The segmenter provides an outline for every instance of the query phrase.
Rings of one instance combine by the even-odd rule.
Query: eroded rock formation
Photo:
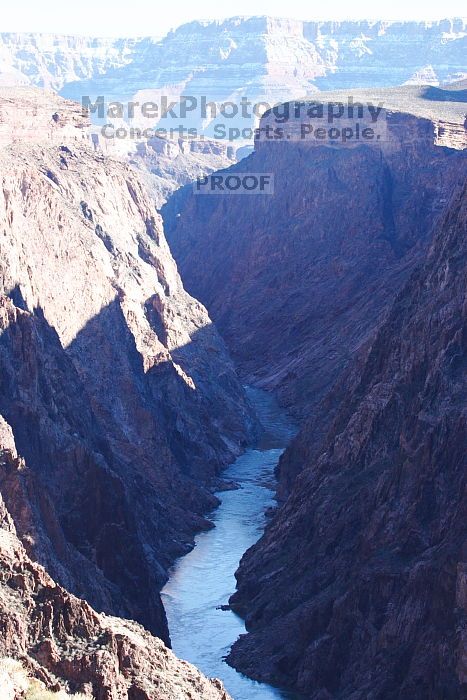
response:
[[[449,19],[433,22],[393,22],[381,21],[307,22],[271,17],[234,17],[222,21],[190,22],[179,27],[159,41],[142,40],[133,47],[130,59],[123,67],[115,66],[86,80],[65,85],[64,95],[80,100],[81,95],[117,95],[149,100],[165,94],[178,101],[181,95],[202,96],[220,103],[244,96],[254,102],[265,100],[272,104],[301,96],[317,89],[368,87],[399,85],[408,82],[420,84],[437,84],[465,76],[466,24],[462,19]],[[251,126],[253,119],[243,119],[244,126]],[[201,120],[199,111],[193,114],[200,126]],[[219,119],[218,123],[234,121]]]
[[[153,637],[141,626],[134,622],[96,613],[86,602],[77,598],[55,583],[43,567],[31,560],[18,537],[13,520],[0,494],[0,655],[20,660],[31,676],[43,682],[51,690],[64,689],[73,692],[82,692],[84,697],[95,700],[166,700],[170,698],[184,700],[230,700],[220,681],[207,679],[188,663],[178,660],[160,639]],[[21,473],[28,470],[26,464],[17,454],[11,429],[0,416],[0,491],[11,499],[14,491],[16,508],[21,508],[23,518],[33,505],[18,495],[22,492]],[[14,687],[10,695],[2,677],[0,683],[2,697],[15,699]]]
[[[245,617],[249,633],[235,645],[229,658],[233,666],[257,679],[295,688],[316,700],[327,698],[459,698],[465,673],[465,651],[460,650],[465,580],[465,471],[466,437],[465,394],[466,176],[464,119],[448,95],[441,106],[433,93],[423,96],[408,89],[387,95],[387,138],[374,145],[314,145],[293,137],[300,123],[289,122],[281,140],[260,138],[254,155],[225,172],[274,174],[273,196],[196,196],[186,187],[171,198],[163,211],[169,240],[189,290],[206,303],[249,381],[277,390],[283,402],[307,421],[279,464],[279,495],[284,502],[261,540],[242,559],[233,608]],[[262,127],[273,118],[270,113],[263,118]],[[404,107],[395,108],[402,95]]]
[[[464,57],[466,36],[465,21],[459,18],[430,22],[351,21],[343,22],[305,22],[269,17],[235,17],[223,21],[193,22],[183,25],[163,38],[116,39],[7,32],[0,34],[0,85],[32,85],[59,90],[65,86],[74,96],[83,94],[130,95],[147,88],[164,88],[173,91],[178,86],[183,94],[197,94],[209,85],[209,98],[225,100],[243,85],[252,99],[257,93],[280,100],[305,94],[307,87],[316,85],[322,89],[401,84],[405,82],[437,84],[465,73]]]
[[[66,84],[73,81],[94,78],[112,68],[121,67],[131,61],[134,46],[138,42],[134,39],[109,39],[90,37],[27,33],[13,33],[5,32],[0,34],[0,87],[33,86],[59,90]]]
[[[130,165],[137,170],[144,181],[158,209],[160,209],[174,191],[180,187],[221,169],[228,167],[236,162],[236,146],[225,142],[198,139],[186,140],[180,139],[174,140],[156,137],[136,144],[135,152],[125,156]]]
[[[95,153],[81,138],[81,125],[74,124],[61,145],[57,145],[57,126],[72,123],[78,107],[39,91],[30,93],[29,111],[37,114],[36,131],[19,108],[15,143],[0,150],[2,192],[0,196],[0,411],[12,429],[17,448],[29,468],[18,480],[32,506],[28,518],[9,489],[4,496],[30,555],[44,565],[55,580],[103,611],[136,619],[168,642],[165,614],[158,594],[172,560],[190,548],[195,530],[209,526],[203,515],[217,502],[210,492],[222,466],[235,457],[245,444],[251,424],[248,406],[229,357],[203,306],[185,292],[164,237],[161,221],[139,180],[129,167]],[[11,91],[0,105],[4,125],[11,113]],[[21,118],[31,137],[20,146]]]
[[[345,387],[335,387],[339,408],[322,443],[315,446],[312,421],[303,428],[291,449],[291,461],[300,459],[302,471],[293,484],[291,495],[277,514],[262,540],[245,555],[238,573],[238,590],[232,600],[234,609],[245,615],[250,633],[234,646],[229,662],[253,677],[293,686],[315,700],[327,698],[456,699],[464,697],[466,677],[465,603],[467,414],[465,405],[467,369],[467,235],[467,194],[465,184],[458,188],[440,223],[426,262],[415,272],[399,294],[380,329],[346,377]]]
[[[466,104],[423,99],[418,92],[407,89],[401,93],[388,92],[382,103],[388,105],[386,139],[369,146],[348,144],[330,148],[286,138],[301,126],[290,120],[281,140],[262,138],[256,145],[256,152],[228,170],[227,174],[266,173],[274,176],[274,194],[244,196],[196,195],[190,186],[175,193],[163,209],[167,236],[188,290],[205,303],[248,381],[278,391],[281,401],[300,416],[306,416],[327,393],[355,351],[367,341],[382,315],[430,242],[434,224],[466,167],[465,152],[457,149],[466,143],[462,114]],[[438,145],[439,121],[452,123],[453,148]],[[368,100],[370,95],[356,93],[355,99]],[[379,104],[383,94],[376,93],[373,104]],[[270,115],[262,119],[262,135]],[[412,96],[412,114],[405,112]],[[402,100],[402,106],[397,112],[393,106]],[[457,128],[463,137],[459,143]]]

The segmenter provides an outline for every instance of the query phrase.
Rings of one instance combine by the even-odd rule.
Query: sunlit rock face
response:
[[[70,103],[59,97],[51,90],[42,90],[23,86],[19,88],[0,88],[0,148],[20,149],[25,145],[35,145],[40,144],[57,147],[69,144],[83,145],[90,144],[89,137],[89,120],[79,105]]]
[[[231,363],[204,307],[185,292],[164,236],[161,220],[139,179],[128,166],[97,153],[79,136],[82,130],[75,122],[76,106],[39,90],[18,94],[17,121],[8,128],[18,137],[0,149],[2,192],[0,199],[0,295],[0,362],[1,370],[0,411],[12,428],[18,451],[28,464],[25,489],[29,487],[35,521],[23,524],[32,552],[60,582],[102,610],[138,620],[167,640],[165,617],[158,593],[174,558],[190,548],[195,530],[207,526],[203,514],[217,502],[209,490],[222,466],[235,457],[247,440],[250,419],[247,404]],[[11,114],[14,93],[0,99],[3,127]],[[21,120],[22,112],[37,114],[37,130],[31,130],[30,119]],[[56,140],[60,124],[68,135],[59,146]],[[50,543],[34,535],[45,527]],[[21,140],[22,127],[28,129],[29,139]]]
[[[186,137],[190,128],[212,140],[237,141],[238,147],[252,140],[252,132],[267,107],[284,101],[311,95],[318,90],[421,84],[437,85],[465,78],[466,24],[461,18],[432,22],[308,22],[266,17],[235,17],[224,21],[196,21],[181,26],[163,38],[110,39],[5,33],[0,36],[0,85],[32,85],[54,89],[79,102],[88,97],[93,104],[100,95],[108,105],[117,101],[124,105],[122,115],[94,113],[93,121],[102,125],[124,119],[139,129],[165,129],[164,137],[174,140]],[[157,104],[157,114],[141,113],[141,105]],[[133,112],[129,102],[137,105]]]
[[[105,39],[90,37],[66,36],[50,34],[16,33],[0,33],[0,86],[36,86],[59,90],[66,84],[73,81],[93,78],[112,68],[120,67],[130,62],[136,39]]]
[[[447,19],[433,22],[407,22],[379,21],[304,23],[304,34],[309,41],[318,44],[330,67],[325,76],[316,83],[323,90],[359,87],[372,87],[401,85],[406,83],[433,84],[455,80],[465,76],[465,63],[462,58],[466,44],[466,22],[461,19]]]
[[[203,139],[184,140],[180,139],[174,140],[158,137],[135,143],[134,152],[122,155],[138,173],[145,184],[157,208],[162,207],[170,195],[181,186],[185,185],[216,171],[230,166],[236,162],[236,147],[225,142]],[[112,145],[107,150],[111,153]],[[102,139],[98,142],[102,145]]]
[[[219,103],[230,101],[237,102],[244,96],[254,103],[265,101],[270,104],[305,95],[320,89],[389,86],[411,82],[436,84],[461,78],[465,70],[466,26],[462,20],[448,20],[433,22],[304,22],[263,17],[238,17],[219,22],[193,22],[180,27],[159,41],[152,42],[145,40],[135,46],[131,60],[122,68],[109,69],[103,75],[65,86],[63,94],[79,99],[83,94],[115,96],[160,101],[162,94],[177,102],[181,95],[200,97]],[[214,128],[216,121],[209,111],[203,117],[198,111],[187,115],[199,126]],[[252,120],[245,118],[236,122],[249,126]],[[229,125],[236,121],[229,118],[222,120]]]
[[[61,90],[65,96],[80,100],[83,95],[104,95],[108,99],[161,100],[162,94],[178,103],[181,95],[202,97],[219,104],[228,101],[238,102],[245,95],[253,104],[265,101],[270,104],[306,95],[316,90],[413,84],[437,84],[462,78],[465,74],[466,25],[462,19],[449,19],[433,22],[390,22],[386,21],[310,22],[264,17],[238,17],[220,21],[193,22],[183,25],[163,38],[110,39],[3,33],[0,37],[0,82],[4,85],[29,84]],[[184,120],[213,133],[216,123],[234,124],[232,118],[215,120],[210,111],[203,117],[198,108]],[[236,119],[236,125],[251,126],[252,118]]]

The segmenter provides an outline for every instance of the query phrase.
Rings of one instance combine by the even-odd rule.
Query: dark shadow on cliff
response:
[[[189,184],[174,193],[161,210],[166,236],[187,290],[202,302],[227,343],[246,383],[277,391],[280,402],[300,419],[312,412],[318,424],[323,419],[316,409],[359,347],[368,341],[392,299],[430,243],[434,224],[443,210],[445,200],[458,178],[466,171],[463,152],[433,145],[432,130],[412,116],[396,113],[392,126],[398,148],[386,150],[367,146],[336,149],[319,146],[310,149],[299,143],[280,141],[257,145],[255,153],[228,169],[229,173],[274,173],[274,196],[198,196]],[[409,139],[406,145],[403,126],[425,145],[413,148]]]
[[[22,536],[37,532],[34,555],[58,581],[101,611],[135,619],[168,642],[167,624],[159,593],[174,559],[190,550],[196,531],[210,526],[204,516],[218,502],[208,489],[228,453],[228,440],[221,430],[231,422],[231,437],[240,432],[240,414],[230,417],[224,391],[235,395],[231,374],[214,373],[212,355],[223,351],[223,345],[210,325],[197,331],[191,343],[172,351],[172,360],[163,361],[146,370],[117,298],[87,323],[65,350],[54,328],[49,325],[40,307],[29,313],[21,309],[23,299],[19,287],[11,296],[11,322],[0,335],[0,361],[1,375],[0,412],[13,429],[18,453],[27,461],[25,492],[32,505],[34,523],[21,521],[21,508],[10,507],[18,516],[18,530]],[[182,377],[184,371],[195,379],[193,387]],[[208,394],[214,382],[218,382],[218,391]],[[210,368],[211,376],[203,376]]]
[[[0,396],[0,411],[12,427],[18,452],[26,460],[26,464],[33,476],[27,490],[32,501],[35,522],[33,528],[42,532],[36,558],[48,568],[53,577],[102,611],[136,619],[168,642],[165,614],[157,592],[164,581],[159,569],[151,566],[144,548],[128,484],[119,476],[111,445],[94,412],[84,384],[71,359],[62,347],[56,331],[48,324],[41,309],[36,309],[33,314],[21,313],[0,336],[0,362],[2,366],[2,390]],[[21,534],[26,535],[31,523],[17,523]]]
[[[451,89],[441,88],[433,86],[428,86],[421,93],[422,99],[439,102],[458,102],[463,103],[467,102],[467,89]]]
[[[12,301],[15,306],[20,309],[24,311],[28,311],[29,310],[23,296],[21,289],[19,285],[15,285],[7,294],[7,295]]]

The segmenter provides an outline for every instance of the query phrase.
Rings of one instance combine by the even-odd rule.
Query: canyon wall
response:
[[[308,416],[326,395],[358,348],[367,342],[386,309],[431,240],[432,229],[455,185],[466,171],[465,145],[466,139],[462,113],[466,104],[419,99],[418,93],[404,91],[406,103],[412,98],[414,114],[389,108],[384,116],[385,140],[367,146],[353,143],[324,146],[293,138],[301,121],[292,119],[284,126],[283,139],[268,139],[264,132],[273,115],[264,115],[255,153],[227,170],[224,175],[263,173],[274,176],[273,194],[233,195],[226,194],[200,195],[190,185],[176,192],[162,210],[168,239],[188,290],[205,303],[227,342],[247,382],[277,391],[281,402],[300,417]],[[444,125],[451,123],[452,148],[437,145],[440,121],[435,115],[440,109]],[[400,93],[376,93],[375,104],[386,94],[382,104],[398,102]],[[334,407],[330,404],[328,412],[315,412],[317,431]],[[453,109],[452,120],[443,110]]]
[[[198,94],[202,85],[211,87],[210,99],[218,99],[211,91],[216,88],[220,99],[226,99],[243,85],[251,90],[250,97],[259,92],[272,98],[285,99],[287,90],[294,98],[306,92],[307,88],[354,87],[399,85],[407,81],[419,83],[445,82],[463,77],[466,72],[462,53],[465,49],[466,27],[463,19],[449,19],[432,22],[357,21],[339,22],[307,22],[267,17],[234,17],[223,21],[190,22],[179,27],[157,42],[137,44],[131,61],[125,67],[108,70],[105,75],[87,83],[93,95],[111,84],[124,94],[135,93],[142,89],[182,85],[185,94]]]
[[[141,120],[145,125],[176,129],[182,124],[186,128],[194,127],[209,138],[226,139],[228,128],[239,128],[241,139],[252,140],[247,131],[257,123],[260,111],[253,111],[253,105],[265,102],[271,105],[311,94],[319,90],[422,84],[437,85],[462,79],[465,75],[466,23],[461,19],[449,19],[433,22],[401,22],[369,21],[341,22],[308,22],[266,17],[236,17],[220,21],[192,22],[179,27],[159,41],[143,40],[134,47],[131,60],[123,66],[117,66],[93,77],[64,85],[62,95],[80,101],[84,94],[94,98],[103,94],[109,101],[116,99],[163,104],[163,97],[177,106],[165,116]],[[242,106],[235,115],[228,107],[225,117],[218,108],[224,103],[239,105],[242,98],[249,100],[246,112]],[[181,110],[182,96],[189,96],[186,116]],[[208,104],[216,103],[218,107],[202,109],[203,96]],[[195,107],[190,98],[198,100]]]
[[[66,84],[73,81],[94,78],[112,68],[121,67],[132,60],[133,51],[138,42],[142,50],[142,44],[135,39],[107,39],[91,37],[67,36],[51,34],[17,33],[2,32],[0,36],[0,87],[33,86],[51,89],[58,91]]]
[[[180,139],[173,140],[155,137],[136,143],[134,153],[127,154],[125,158],[132,167],[136,169],[147,188],[157,208],[160,209],[172,193],[180,187],[221,169],[228,167],[236,162],[236,149],[234,144],[230,145],[225,142],[193,139],[194,140]],[[98,143],[102,145],[102,137]]]
[[[372,342],[363,350],[345,380],[345,387],[335,387],[338,411],[317,449],[311,421],[302,428],[289,457],[302,460],[302,469],[284,506],[279,510],[262,539],[244,556],[238,574],[238,590],[232,600],[233,608],[245,616],[249,634],[241,638],[229,656],[230,663],[251,676],[296,688],[315,700],[329,698],[456,700],[465,696],[467,646],[465,637],[466,601],[466,490],[467,416],[465,404],[467,369],[467,276],[467,193],[465,183],[456,189],[438,226],[428,257],[401,290]]]
[[[0,689],[3,700],[14,700],[25,695],[20,692],[27,684],[22,673],[20,685],[14,684],[18,674],[16,666],[5,660],[18,659],[29,676],[40,683],[33,697],[45,697],[44,687],[54,691],[65,690],[93,700],[167,700],[174,697],[183,700],[230,700],[220,681],[203,677],[193,666],[177,659],[161,640],[151,636],[143,627],[134,622],[96,613],[89,605],[57,585],[43,567],[31,560],[18,536],[14,520],[5,505],[5,493],[21,511],[21,518],[30,517],[34,506],[22,489],[21,474],[29,468],[18,455],[10,426],[0,416],[0,570]],[[9,668],[17,673],[6,674]]]
[[[397,85],[407,83],[436,85],[465,77],[466,24],[464,20],[454,18],[430,22],[351,21],[337,22],[307,22],[267,17],[235,17],[222,21],[195,21],[183,25],[162,38],[109,39],[53,35],[0,33],[0,85],[28,85],[63,90],[63,95],[80,101],[83,95],[104,95],[109,99],[128,99],[135,95],[145,100],[163,94],[179,100],[180,95],[202,95],[219,103],[246,95],[252,102],[265,100],[272,104],[301,96],[316,90]],[[252,121],[243,120],[245,127]]]
[[[401,94],[386,94],[385,138],[368,146],[355,143],[318,145],[296,137],[301,121],[290,120],[281,139],[268,138],[266,126],[274,124],[274,113],[264,115],[254,154],[222,174],[267,173],[274,176],[274,193],[254,196],[198,195],[191,186],[178,191],[163,209],[168,238],[188,289],[205,302],[248,381],[278,392],[282,402],[304,420],[301,431],[280,460],[278,497],[281,503],[261,540],[245,554],[238,572],[238,589],[230,601],[234,610],[245,618],[248,632],[234,645],[228,662],[252,678],[292,688],[315,700],[336,698],[438,700],[462,697],[465,674],[465,602],[466,306],[466,170],[464,117],[447,98],[438,104],[432,92],[425,98],[405,90],[404,109],[394,109]]]
[[[167,622],[158,593],[175,558],[190,549],[195,531],[209,526],[203,515],[218,502],[212,493],[222,467],[240,453],[254,428],[250,410],[223,343],[214,328],[204,307],[185,292],[164,236],[161,221],[138,178],[129,167],[93,151],[83,139],[78,106],[38,90],[20,91],[16,110],[12,91],[0,98],[0,121],[4,134],[16,133],[12,144],[5,138],[0,152],[2,191],[0,199],[0,412],[11,428],[17,450],[28,466],[18,477],[18,487],[3,496],[30,557],[42,563],[55,580],[102,611],[135,619],[168,642]],[[32,508],[27,518],[15,494],[20,486]]]

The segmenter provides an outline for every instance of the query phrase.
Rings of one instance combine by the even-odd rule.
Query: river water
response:
[[[297,696],[250,679],[239,673],[225,663],[224,659],[236,639],[245,632],[244,621],[231,611],[220,610],[219,606],[226,604],[235,587],[234,575],[243,554],[261,535],[265,525],[265,510],[274,504],[274,469],[282,452],[295,433],[294,427],[268,393],[249,388],[248,395],[264,428],[264,432],[255,448],[249,449],[224,471],[223,477],[238,484],[240,489],[218,493],[221,503],[212,516],[214,528],[197,536],[194,550],[177,561],[162,592],[162,596],[167,615],[173,649],[177,656],[194,664],[207,676],[220,678],[234,700],[296,700]]]

